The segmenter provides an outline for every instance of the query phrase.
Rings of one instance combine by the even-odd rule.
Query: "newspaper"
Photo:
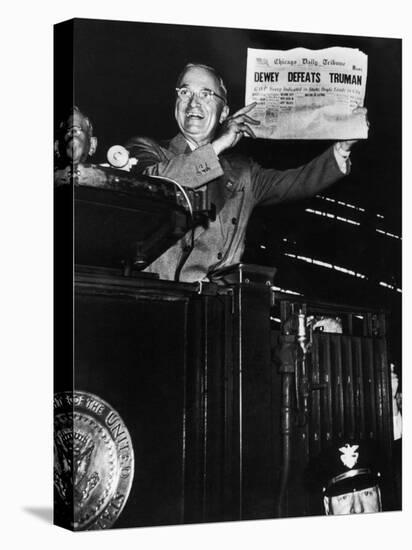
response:
[[[260,125],[252,127],[257,137],[273,139],[331,139],[335,140],[367,138],[368,129],[364,114],[353,114],[354,108],[363,106],[367,79],[367,55],[357,49],[341,47],[334,47],[320,50],[297,48],[285,51],[252,49],[248,48],[247,63],[245,105],[257,101],[257,107],[247,114],[260,121]]]

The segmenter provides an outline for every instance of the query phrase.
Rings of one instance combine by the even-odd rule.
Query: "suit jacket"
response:
[[[247,224],[254,206],[275,204],[285,201],[307,198],[334,183],[344,175],[338,167],[332,147],[304,166],[284,171],[263,168],[252,160],[241,156],[223,154],[218,157],[210,144],[191,150],[183,136],[179,133],[175,138],[161,144],[144,137],[132,138],[126,145],[132,156],[139,160],[135,170],[139,173],[168,177],[174,179],[184,186],[197,189],[208,184],[209,199],[216,204],[217,215],[215,221],[210,221],[207,228],[199,227],[195,228],[193,236],[191,231],[149,266],[146,271],[158,273],[162,279],[174,280],[177,273],[179,281],[191,282],[206,280],[213,271],[240,262],[243,251]]]

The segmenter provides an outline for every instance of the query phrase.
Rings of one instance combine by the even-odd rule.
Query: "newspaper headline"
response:
[[[248,48],[247,63],[245,105],[257,101],[257,105],[249,115],[260,121],[260,125],[252,127],[257,137],[272,139],[367,139],[368,128],[364,117],[357,115],[355,109],[363,106],[367,79],[367,55],[357,49],[340,47],[333,47],[320,50],[297,48],[285,51],[252,49]]]

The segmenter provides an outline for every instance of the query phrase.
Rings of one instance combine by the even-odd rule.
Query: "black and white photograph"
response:
[[[55,447],[55,520],[58,525],[79,530],[382,512],[401,509],[402,374],[401,351],[401,67],[402,41],[398,39],[115,21],[76,19],[55,26],[55,290],[56,294]],[[74,281],[74,298],[68,291]]]
[[[4,11],[2,34],[4,142],[2,224],[3,275],[2,406],[3,537],[6,547],[83,548],[245,548],[281,545],[342,549],[363,544],[379,549],[404,546],[409,523],[408,440],[409,229],[408,148],[409,47],[408,9],[398,0],[384,6],[347,0],[343,5],[323,0],[278,4],[262,0],[259,4],[154,0],[144,5],[133,0],[33,4],[17,0]]]

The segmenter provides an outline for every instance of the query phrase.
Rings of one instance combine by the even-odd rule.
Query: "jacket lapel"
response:
[[[183,136],[183,135],[179,133],[179,134],[174,137],[174,138],[170,140],[168,147],[168,150],[175,155],[177,155],[190,152],[190,148],[187,142]]]
[[[215,203],[217,214],[223,207],[226,200],[235,191],[237,179],[233,170],[232,170],[230,162],[222,156],[220,160],[224,173],[222,176],[212,181],[207,184],[208,187],[209,201]],[[180,133],[170,140],[167,149],[174,155],[189,153],[191,150],[186,140],[183,135]]]

